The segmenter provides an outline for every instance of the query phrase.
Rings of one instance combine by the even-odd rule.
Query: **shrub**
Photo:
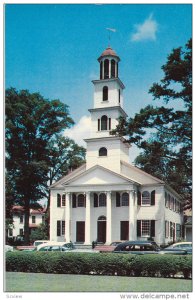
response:
[[[168,254],[162,255],[156,254],[152,255],[113,254],[115,253],[81,253],[49,252],[51,253],[43,252],[19,252],[6,252],[6,270],[14,272],[54,273],[61,274],[86,274],[107,275],[130,276],[157,276],[166,277],[173,276],[177,273],[182,272],[185,278],[190,277],[192,270],[192,255],[172,255]]]

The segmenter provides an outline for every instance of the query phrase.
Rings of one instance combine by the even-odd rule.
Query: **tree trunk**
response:
[[[25,245],[29,245],[29,220],[30,212],[29,203],[25,205],[24,218],[24,243]]]

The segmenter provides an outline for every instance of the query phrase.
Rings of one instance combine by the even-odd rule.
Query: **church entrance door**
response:
[[[101,216],[98,218],[97,225],[97,241],[100,242],[105,243],[106,241],[106,218],[105,216]]]
[[[123,240],[129,240],[129,221],[121,221],[120,224],[120,239]]]
[[[83,221],[77,221],[76,224],[76,242],[84,242],[85,240],[85,222]]]

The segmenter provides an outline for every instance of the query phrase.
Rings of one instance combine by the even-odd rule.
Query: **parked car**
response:
[[[192,254],[192,242],[177,242],[179,243],[175,243],[165,248],[164,250],[174,249],[177,250],[177,249],[182,250],[186,250],[188,254]]]
[[[5,252],[8,252],[13,251],[13,246],[7,245],[5,245]]]
[[[47,243],[51,241],[48,240],[36,240],[35,242],[34,240],[33,246],[36,247],[44,243]]]
[[[36,249],[36,247],[32,246],[27,246],[29,245],[25,246],[17,246],[16,249],[20,251],[32,251]]]
[[[51,243],[46,243],[41,245],[37,247],[37,251],[42,251],[46,252],[50,251],[51,252],[55,251],[66,252],[79,253],[77,252],[84,253],[90,253],[94,252],[96,253],[100,252],[92,249],[85,249],[81,248],[79,249],[75,248],[75,247],[72,243],[58,242],[49,242]]]
[[[75,247],[73,244],[74,243],[58,242],[50,241],[47,243],[43,243],[37,246],[37,251],[68,251],[76,248]]]
[[[113,252],[116,253],[135,254],[143,255],[144,254],[183,254],[181,255],[187,254],[187,251],[186,250],[176,249],[165,249],[161,250],[157,244],[153,241],[127,241],[116,246],[116,247]]]
[[[113,252],[117,245],[121,244],[122,242],[126,242],[124,241],[115,241],[113,242],[109,245],[96,245],[94,249],[95,250],[101,252]]]

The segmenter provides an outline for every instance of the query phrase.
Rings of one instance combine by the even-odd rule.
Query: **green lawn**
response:
[[[192,280],[176,279],[155,278],[141,277],[131,277],[109,276],[78,275],[56,274],[30,273],[10,272],[6,272],[6,292],[192,292]]]

